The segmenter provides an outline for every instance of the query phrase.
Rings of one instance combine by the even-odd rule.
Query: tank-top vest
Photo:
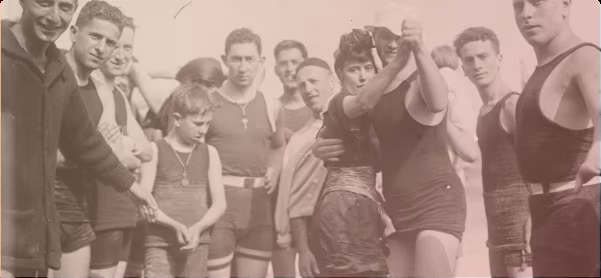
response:
[[[513,141],[513,135],[506,132],[501,125],[501,112],[507,100],[512,96],[519,95],[513,91],[501,98],[487,114],[479,116],[478,120],[477,129],[478,142],[482,156],[482,179],[484,192],[493,192],[497,189],[501,189],[514,184],[523,183],[517,163]]]
[[[593,46],[599,49],[595,44],[583,43],[563,53],[544,66],[537,67],[525,86],[517,104],[516,113],[516,124],[515,141],[517,160],[523,179],[528,182],[535,183],[550,183],[570,181],[575,180],[579,168],[586,157],[593,143],[594,127],[578,130],[574,130],[563,127],[549,119],[542,113],[539,104],[541,90],[547,79],[556,67],[566,58],[580,48],[586,46]]]
[[[266,174],[268,153],[271,147],[272,131],[268,116],[268,112],[264,97],[262,93],[258,92],[255,98],[248,103],[244,109],[248,120],[246,130],[243,121],[243,109],[241,105],[229,101],[218,94],[214,95],[220,106],[214,111],[212,121],[205,137],[206,143],[215,147],[219,153],[222,164],[223,175],[239,176],[244,177],[262,177]]]

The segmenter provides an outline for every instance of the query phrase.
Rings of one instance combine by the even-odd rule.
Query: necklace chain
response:
[[[187,175],[187,166],[188,166],[192,156],[193,151],[196,149],[197,144],[193,145],[192,152],[190,152],[187,158],[185,163],[183,162],[178,154],[175,149],[170,142],[167,142],[174,154],[181,167],[183,168],[182,179],[182,185],[186,186],[190,183],[189,182]]]

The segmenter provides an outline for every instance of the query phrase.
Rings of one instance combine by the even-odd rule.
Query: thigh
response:
[[[272,226],[263,225],[255,227],[247,232],[239,241],[235,251],[236,257],[244,257],[252,259],[264,261],[268,263],[271,259],[272,256],[273,246],[274,231]]]
[[[174,277],[174,266],[172,265],[172,261],[169,257],[169,252],[168,247],[147,247],[145,251],[145,273],[146,277]]]
[[[268,269],[269,264],[269,260],[265,260],[260,258],[251,258],[247,256],[236,256],[234,260],[235,266],[235,273],[231,277],[266,277]]]
[[[60,222],[60,228],[61,248],[63,253],[69,253],[74,252],[80,249],[93,243],[96,238],[96,236],[91,226],[88,222]]]
[[[218,220],[213,229],[209,246],[208,261],[208,270],[211,277],[230,277],[231,267],[237,240],[234,228],[230,223],[230,222],[223,219]]]
[[[296,277],[296,255],[297,253],[294,247],[287,249],[275,248],[273,252],[272,257],[271,264],[272,262],[273,273],[275,277]]]
[[[533,196],[530,201],[533,225],[531,245],[533,253],[533,270],[535,276],[592,276],[598,268],[599,262],[599,241],[598,188],[587,186],[582,189],[580,193],[564,192]],[[588,191],[592,189],[597,189],[596,195]],[[595,196],[596,200],[587,197],[591,194]]]
[[[89,273],[90,257],[90,246],[88,245],[83,247],[82,247],[75,251],[67,253],[63,253],[61,259],[61,267],[59,270],[53,271],[52,276],[56,278],[60,278],[63,277],[67,278],[72,277],[87,277]]]
[[[205,244],[201,244],[193,251],[187,254],[185,260],[185,264],[182,269],[182,272],[180,273],[181,277],[207,277],[208,275],[207,267],[208,255],[209,246]]]
[[[110,230],[97,232],[97,238],[91,245],[92,258],[91,263],[91,269],[105,269],[114,268],[118,265],[119,261],[127,261],[129,256],[133,234],[132,229],[112,229]]]
[[[500,252],[490,249],[489,250],[489,259],[490,273],[492,277],[508,277],[507,269],[505,265],[503,256]]]
[[[450,234],[436,231],[427,230],[418,232],[416,240],[415,255],[415,276],[433,276],[450,277],[454,276],[456,262],[460,244],[460,242],[458,238]]]
[[[414,275],[415,247],[416,248],[416,233],[397,233],[388,237],[386,241],[390,252],[388,258],[387,258],[389,270],[392,277],[413,277]]]

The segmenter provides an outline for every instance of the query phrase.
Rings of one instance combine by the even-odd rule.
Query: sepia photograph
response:
[[[601,42],[600,2],[590,0],[6,0],[0,1],[1,21],[1,253],[1,277],[101,278],[238,277],[600,277],[600,209],[601,163],[599,142]]]

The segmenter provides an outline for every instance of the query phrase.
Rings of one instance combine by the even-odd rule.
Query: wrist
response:
[[[412,51],[416,57],[423,57],[425,56],[430,57],[429,51],[423,42],[418,42],[412,47]]]

